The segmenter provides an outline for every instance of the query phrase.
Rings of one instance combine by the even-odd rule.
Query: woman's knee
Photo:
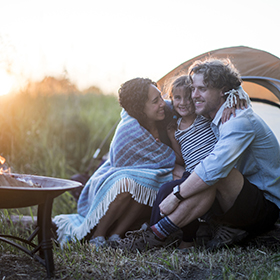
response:
[[[132,195],[128,192],[123,192],[125,193],[121,193],[117,195],[116,200],[123,200],[121,201],[125,200],[129,200],[132,199]]]

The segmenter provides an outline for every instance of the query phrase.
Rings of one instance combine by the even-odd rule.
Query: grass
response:
[[[192,249],[187,253],[178,252],[174,247],[155,249],[141,253],[132,253],[119,249],[115,250],[111,248],[102,248],[97,251],[96,248],[89,244],[82,244],[78,242],[73,244],[69,244],[62,250],[60,247],[54,246],[54,258],[56,273],[56,279],[173,279],[247,279],[254,280],[258,279],[267,280],[273,280],[280,279],[280,246],[276,243],[272,246],[266,246],[259,244],[248,243],[241,246],[221,249],[213,252],[209,252],[202,246]],[[0,244],[2,250],[4,265],[7,261],[12,266],[10,270],[4,273],[0,267],[0,277],[7,279],[37,279],[44,279],[46,275],[45,269],[41,265],[10,246]],[[15,232],[27,237],[28,235],[26,231],[20,233],[19,229],[12,225],[8,228],[3,221],[1,229],[6,228],[6,232]]]
[[[94,152],[119,117],[120,109],[116,97],[90,93],[85,94],[43,95],[31,96],[27,91],[14,96],[1,97],[0,128],[0,154],[6,158],[8,164],[14,173],[24,173],[63,178],[70,178],[73,174],[84,171],[88,165]],[[60,247],[54,246],[54,259],[56,271],[56,279],[251,279],[280,279],[280,248],[277,242],[272,246],[265,246],[261,244],[251,244],[210,252],[206,251],[204,247],[199,247],[187,253],[181,253],[170,247],[141,253],[132,253],[108,248],[97,251],[89,245],[78,242],[67,246],[63,251]],[[47,276],[44,267],[20,251],[5,243],[0,242],[0,279],[43,279]],[[8,222],[10,214],[23,215],[36,215],[36,207],[29,208],[0,210],[0,229],[2,233],[20,236],[26,238],[30,235],[28,230]],[[70,213],[75,211],[77,205],[69,193],[65,193],[54,200],[53,216],[62,213]],[[109,140],[102,150],[101,155],[107,152],[109,145]]]

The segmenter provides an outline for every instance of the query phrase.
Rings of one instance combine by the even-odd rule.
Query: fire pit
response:
[[[72,190],[82,186],[79,182],[63,179],[40,176],[20,174],[10,174],[16,179],[31,183],[30,187],[26,187],[26,184],[22,183],[23,186],[0,186],[0,209],[19,208],[38,205],[37,225],[33,233],[29,237],[28,239],[24,239],[14,236],[0,234],[0,240],[8,243],[23,251],[38,261],[46,267],[47,274],[48,278],[54,276],[53,247],[51,237],[52,237],[51,228],[52,223],[51,218],[53,199],[66,191]],[[26,247],[19,244],[10,239],[21,241]],[[35,244],[33,240],[37,235],[38,239],[38,244]],[[32,247],[33,249],[29,251],[28,247]]]

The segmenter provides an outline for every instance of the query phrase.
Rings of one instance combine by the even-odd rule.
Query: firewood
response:
[[[17,179],[12,176],[14,175],[3,173],[5,174],[0,174],[0,186],[9,186],[26,187],[32,187],[27,183]]]

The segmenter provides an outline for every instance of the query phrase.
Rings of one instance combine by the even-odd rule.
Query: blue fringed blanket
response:
[[[54,222],[57,226],[58,240],[62,245],[69,240],[80,240],[84,237],[97,225],[99,221],[105,214],[108,209],[111,202],[115,199],[117,195],[123,192],[129,192],[136,201],[142,204],[152,206],[160,186],[164,183],[172,180],[172,172],[175,162],[175,155],[172,149],[166,145],[156,141],[150,133],[139,124],[137,120],[128,115],[125,110],[122,110],[121,117],[122,118],[117,128],[110,147],[110,157],[92,176],[86,184],[82,192],[78,202],[78,214],[61,215],[54,217]]]

